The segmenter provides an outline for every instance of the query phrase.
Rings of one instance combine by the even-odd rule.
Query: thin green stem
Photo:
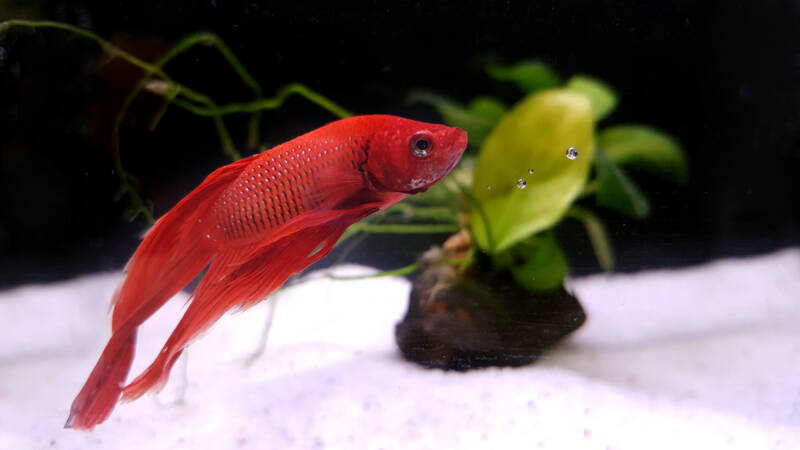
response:
[[[334,280],[344,281],[357,280],[385,277],[398,276],[405,276],[419,269],[419,264],[415,263],[404,267],[392,270],[380,272],[375,274],[355,276],[339,276],[331,274],[327,274],[327,277]]]
[[[243,82],[251,89],[257,101],[263,98],[263,92],[260,86],[230,49],[216,34],[210,33],[199,33],[193,36],[197,39],[205,43],[215,46],[222,56],[239,76]],[[252,113],[248,126],[248,147],[253,150],[258,146],[259,136],[260,111],[256,111]]]
[[[456,224],[457,222],[452,209],[444,206],[418,207],[412,205],[405,202],[402,202],[395,205],[386,212],[389,213],[398,213],[404,217],[411,220],[422,219],[427,219]]]
[[[592,180],[585,184],[578,196],[582,198],[593,194],[597,191],[598,185],[597,180]]]
[[[278,302],[278,296],[272,295],[266,299],[269,302],[267,316],[259,340],[259,344],[255,350],[245,359],[245,365],[250,366],[264,354],[272,327]]]
[[[487,241],[490,253],[494,253],[496,247],[488,216],[485,211],[481,203],[472,193],[469,189],[455,179],[452,180],[456,185],[461,193],[469,200],[478,212],[479,215],[484,224],[486,232]]]
[[[0,24],[0,32],[15,26],[22,26],[34,28],[51,28],[65,30],[90,39],[96,42],[107,52],[113,56],[118,57],[143,70],[149,73],[154,73],[167,79],[166,75],[159,69],[115,46],[95,33],[69,24],[57,22],[49,21],[13,20],[8,20]]]
[[[163,71],[162,66],[171,59],[195,44],[208,42],[208,34],[192,35],[184,39],[170,50],[155,64],[148,63],[128,53],[92,32],[67,24],[57,22],[43,21],[11,20],[0,24],[0,30],[14,26],[25,26],[35,28],[53,28],[65,30],[96,41],[107,53],[120,58],[145,71],[144,84],[136,90],[137,94],[144,86],[149,78],[155,75],[161,78],[168,84],[174,85],[181,95],[192,101],[205,105],[207,109],[214,110],[218,108],[211,98],[175,81]],[[225,152],[231,156],[238,155],[226,130],[220,137]],[[225,125],[218,119],[214,122],[218,130]],[[248,73],[244,79],[249,83],[252,79]],[[218,114],[200,114],[213,116]]]
[[[347,243],[335,262],[334,261],[333,265],[337,265],[345,261],[348,256],[354,251],[356,247],[362,243],[369,236],[365,232],[360,234],[355,234],[353,239],[348,242]]]
[[[310,89],[299,83],[290,83],[279,90],[275,96],[244,103],[232,103],[217,107],[203,107],[189,102],[179,101],[176,100],[176,104],[188,110],[194,114],[202,116],[218,116],[241,113],[251,113],[263,110],[273,110],[281,107],[290,96],[296,94],[303,97],[335,115],[340,118],[350,117],[352,114],[326,97]]]
[[[130,182],[130,174],[122,167],[119,139],[119,130],[125,113],[134,99],[142,90],[153,75],[160,77],[178,93],[212,108],[217,107],[210,98],[174,81],[162,70],[162,66],[175,56],[193,45],[202,41],[203,37],[192,36],[183,40],[169,51],[155,64],[148,63],[128,53],[92,32],[67,24],[49,21],[10,20],[0,24],[0,30],[4,30],[14,26],[22,26],[34,28],[50,28],[68,31],[95,41],[108,53],[114,57],[118,57],[143,70],[145,74],[126,98],[120,111],[115,118],[112,134],[112,154],[113,164],[121,185],[117,197],[128,195],[132,204],[133,218],[141,213],[145,215],[149,223],[155,222],[151,211],[145,204],[138,191]],[[234,159],[240,158],[220,118],[215,117],[215,126],[219,132],[224,151]]]
[[[368,233],[360,233],[359,235],[358,229],[351,226],[343,234],[337,242],[334,247],[335,248],[351,237],[354,237],[350,243],[349,241],[341,252],[337,260],[333,265],[339,264],[345,260],[354,249],[368,237]],[[370,221],[370,223],[377,224],[382,223],[388,216],[384,213],[365,219]]]
[[[112,154],[113,164],[121,185],[117,197],[128,195],[131,201],[134,217],[141,213],[145,215],[150,223],[154,222],[152,211],[145,203],[137,190],[131,183],[132,175],[125,171],[122,165],[119,141],[121,123],[130,105],[135,98],[154,76],[161,78],[168,88],[161,94],[165,96],[166,105],[159,111],[151,124],[151,128],[156,125],[170,103],[174,103],[200,116],[212,116],[224,153],[234,160],[241,158],[221,117],[222,115],[240,112],[251,113],[248,141],[252,149],[257,147],[260,111],[264,109],[277,109],[291,94],[297,94],[302,96],[339,117],[347,117],[351,114],[326,97],[298,83],[292,83],[286,86],[272,99],[264,99],[262,90],[256,81],[219,37],[210,33],[199,33],[188,36],[172,47],[153,65],[126,52],[93,32],[68,24],[50,21],[10,20],[0,23],[0,32],[15,26],[21,26],[33,28],[50,28],[64,30],[95,41],[112,57],[118,57],[144,71],[144,75],[123,102],[123,106],[115,118],[112,134]],[[162,69],[169,61],[189,48],[198,44],[213,45],[255,95],[257,99],[249,103],[228,105],[221,109],[211,98],[173,80]]]
[[[564,216],[580,220],[583,223],[588,235],[595,254],[601,267],[606,271],[613,271],[614,267],[614,258],[613,253],[608,235],[602,222],[597,216],[587,209],[572,205],[566,212]]]
[[[368,233],[379,234],[424,234],[447,233],[453,233],[461,230],[457,225],[443,224],[384,224],[356,223],[349,228]]]

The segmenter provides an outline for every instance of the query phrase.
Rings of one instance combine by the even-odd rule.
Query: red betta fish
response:
[[[87,381],[73,402],[66,427],[90,430],[107,419],[119,399],[132,401],[150,390],[159,390],[166,382],[172,367],[189,342],[234,307],[247,308],[266,298],[290,277],[328,254],[348,226],[438,182],[456,165],[467,145],[467,134],[460,129],[385,115],[368,115],[339,120],[269,150],[217,169],[159,220],[147,234],[127,266],[125,279],[113,297],[112,335]],[[138,327],[208,266],[207,272],[192,294],[188,308],[153,363],[129,384],[125,383],[133,359]]]

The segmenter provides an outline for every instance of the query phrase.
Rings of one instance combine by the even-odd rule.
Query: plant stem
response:
[[[279,90],[274,97],[264,98],[249,102],[241,103],[232,103],[221,106],[202,107],[192,103],[179,100],[174,101],[176,104],[199,116],[219,116],[240,113],[251,113],[263,110],[272,110],[281,107],[284,103],[291,95],[296,94],[303,97],[340,118],[350,117],[352,114],[326,97],[310,89],[299,83],[290,83]]]
[[[16,26],[24,26],[34,28],[54,28],[68,31],[90,39],[96,42],[107,52],[113,56],[119,57],[133,65],[147,72],[154,73],[167,78],[163,72],[142,60],[120,49],[98,35],[92,32],[69,24],[51,21],[11,20],[0,23],[0,31],[4,31],[9,28]]]
[[[263,92],[260,86],[236,57],[230,49],[216,34],[210,33],[199,33],[189,37],[202,42],[215,46],[220,53],[242,80],[252,91],[257,100],[263,99]],[[248,147],[253,150],[258,146],[259,136],[260,110],[253,112],[248,125]]]
[[[457,225],[445,224],[382,224],[360,223],[353,224],[350,228],[356,231],[360,231],[368,233],[381,234],[424,234],[447,233],[453,233],[461,230]]]
[[[262,89],[229,48],[219,37],[211,33],[198,33],[187,36],[167,51],[154,65],[128,53],[92,32],[69,24],[51,21],[11,20],[0,23],[0,32],[15,26],[61,29],[95,41],[102,49],[113,57],[118,57],[146,72],[124,101],[122,108],[115,117],[112,133],[112,160],[120,185],[117,198],[128,195],[132,204],[132,220],[139,214],[143,214],[151,225],[154,221],[153,213],[132,183],[133,176],[126,171],[122,164],[119,139],[121,123],[132,102],[147,85],[153,76],[161,78],[168,87],[161,95],[165,97],[165,104],[150,122],[151,129],[157,125],[170,103],[174,103],[201,116],[211,116],[225,154],[235,161],[241,158],[222,119],[221,115],[239,112],[252,113],[248,128],[248,146],[255,149],[258,144],[258,133],[261,109],[278,109],[291,94],[298,94],[339,117],[346,117],[351,114],[329,99],[299,83],[292,83],[286,86],[273,98],[264,100]],[[211,98],[175,81],[163,71],[163,66],[180,54],[198,44],[213,45],[247,86],[253,91],[256,99],[249,103],[229,105],[219,108]]]
[[[453,178],[453,181],[464,196],[473,204],[482,220],[486,229],[487,241],[490,253],[494,253],[496,247],[495,244],[488,217],[481,203],[472,193],[469,189]]]
[[[355,276],[339,276],[331,274],[327,274],[327,277],[334,280],[345,281],[367,279],[394,276],[404,276],[418,270],[419,267],[418,262],[404,267],[392,270],[380,272],[375,274]]]
[[[581,207],[572,205],[566,212],[564,216],[578,219],[583,223],[588,235],[595,254],[601,267],[608,272],[613,271],[614,267],[614,258],[608,235],[602,222],[597,216],[590,211]]]
[[[417,207],[405,202],[401,202],[396,204],[386,212],[388,213],[397,212],[409,219],[428,219],[455,224],[457,223],[451,208],[442,206],[422,207]]]
[[[585,184],[578,196],[582,198],[593,194],[597,191],[598,185],[597,180],[592,180]]]

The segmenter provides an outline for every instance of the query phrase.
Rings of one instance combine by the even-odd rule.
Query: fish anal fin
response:
[[[134,400],[150,390],[158,389],[166,383],[170,369],[184,348],[199,334],[206,330],[225,313],[234,307],[247,308],[262,300],[277,289],[292,275],[301,271],[327,254],[344,231],[352,222],[349,217],[317,224],[301,233],[290,233],[261,245],[254,245],[224,250],[212,264],[194,293],[188,308],[156,359],[148,368],[123,389],[123,401]]]
[[[86,430],[91,430],[98,424],[106,420],[111,413],[119,398],[133,358],[136,336],[135,329],[123,338],[119,335],[114,336],[110,339],[99,360],[83,387],[72,403],[65,427]]]
[[[154,313],[171,297],[190,282],[214,257],[216,250],[214,245],[204,241],[205,230],[204,215],[210,205],[258,154],[218,169],[212,173],[197,187],[162,217],[156,223],[146,235],[126,267],[126,275],[113,297],[112,335],[91,373],[73,402],[65,427],[89,430],[108,418],[120,397],[134,356],[137,331],[138,326]]]

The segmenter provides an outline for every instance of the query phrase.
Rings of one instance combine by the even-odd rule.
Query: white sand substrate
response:
[[[182,361],[177,364],[163,393],[117,406],[110,419],[90,433],[62,428],[71,402],[93,366],[109,335],[108,303],[121,273],[100,274],[52,284],[24,286],[0,292],[0,449],[323,449],[483,448],[488,449],[800,449],[800,249],[789,249],[746,259],[726,260],[689,268],[616,275],[598,275],[569,281],[569,287],[583,303],[589,317],[584,327],[537,364],[521,368],[491,368],[462,373],[424,369],[401,359],[393,339],[394,326],[404,315],[410,284],[399,277],[337,282],[312,273],[315,280],[278,292],[276,315],[265,353],[250,366],[244,360],[256,348],[269,309],[266,302],[242,313],[229,314],[191,347],[187,361],[188,384],[183,403],[173,402],[181,386]],[[150,362],[179,318],[187,294],[181,293],[143,327],[133,373],[138,373]],[[373,269],[342,265],[333,270],[339,275],[369,274]]]

